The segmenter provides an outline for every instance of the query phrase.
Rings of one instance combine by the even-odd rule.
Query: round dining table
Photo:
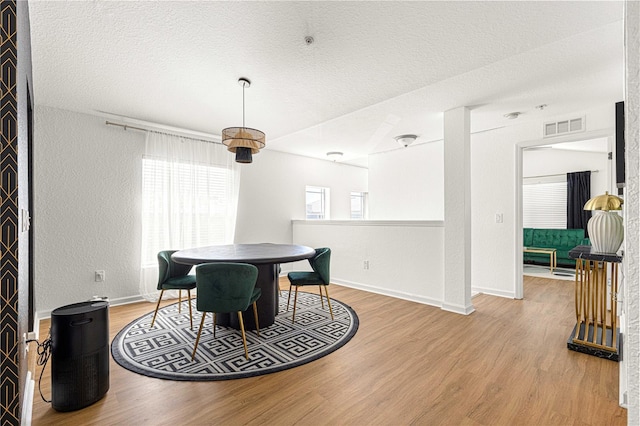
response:
[[[177,263],[191,265],[220,262],[246,263],[255,265],[258,269],[256,288],[261,288],[261,296],[257,301],[259,328],[267,327],[273,324],[278,313],[279,293],[279,264],[308,259],[315,255],[315,249],[306,246],[286,244],[258,243],[260,244],[234,244],[209,246],[180,250],[172,254],[172,260]],[[227,325],[237,329],[240,328],[237,314],[216,314],[216,323],[223,326]],[[256,329],[252,307],[243,312],[244,328],[251,330]]]

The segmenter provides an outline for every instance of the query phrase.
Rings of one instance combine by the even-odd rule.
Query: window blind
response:
[[[143,158],[143,197],[142,201],[143,239],[143,265],[157,265],[156,255],[159,251],[171,248],[169,236],[179,234],[184,242],[184,247],[194,247],[226,243],[227,221],[231,200],[230,187],[231,171],[225,167],[211,166],[168,161],[149,158]]]
[[[552,182],[525,184],[523,186],[523,227],[528,228],[541,228],[566,229],[567,219],[567,187],[566,180],[562,182]]]

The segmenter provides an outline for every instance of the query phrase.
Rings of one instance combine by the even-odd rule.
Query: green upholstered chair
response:
[[[182,290],[187,290],[189,311],[190,315],[190,325],[193,329],[193,321],[191,303],[191,295],[190,290],[196,288],[196,278],[192,275],[188,275],[192,267],[191,265],[185,265],[176,263],[172,261],[171,256],[176,250],[167,250],[158,252],[159,273],[159,277],[157,289],[161,291],[150,327],[153,327],[163,294],[165,290],[179,290],[179,302],[178,306],[179,312],[181,312]]]
[[[319,286],[322,305],[324,309],[322,288],[324,287],[332,320],[334,319],[328,291],[328,286],[330,283],[330,262],[331,252],[330,248],[317,248],[314,257],[310,258],[309,262],[313,270],[312,272],[292,272],[288,273],[288,277],[290,284],[289,295],[287,305],[288,312],[291,293],[291,289],[295,286],[295,293],[292,320],[292,324],[295,320],[295,316],[298,291],[298,287],[303,286],[315,285]]]
[[[259,326],[256,302],[261,294],[261,289],[255,287],[259,270],[253,265],[242,263],[207,263],[196,266],[197,300],[197,310],[203,312],[199,329],[192,354],[192,360],[194,359],[207,312],[213,312],[213,334],[215,339],[216,321],[216,313],[230,313],[237,312],[244,346],[245,356],[249,360],[242,313],[252,304],[253,308],[257,333],[259,337]]]

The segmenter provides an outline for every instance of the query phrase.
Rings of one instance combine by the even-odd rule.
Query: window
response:
[[[147,157],[143,159],[143,197],[142,204],[143,238],[142,265],[157,265],[157,253],[170,247],[195,247],[216,244],[225,244],[229,242],[229,210],[233,203],[229,185],[231,171],[225,167],[160,160]]]
[[[567,189],[566,180],[559,182],[540,181],[540,180],[528,183],[525,178],[523,188],[523,227],[528,228],[545,228],[566,229],[567,219]]]
[[[310,220],[319,219],[317,220],[329,219],[329,188],[306,186],[306,219]]]
[[[367,218],[367,192],[351,192],[350,197],[351,215],[351,219],[362,220]]]

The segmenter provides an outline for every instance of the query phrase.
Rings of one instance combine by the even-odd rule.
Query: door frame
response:
[[[615,128],[607,128],[594,131],[583,132],[562,136],[558,136],[547,139],[537,139],[520,142],[515,145],[515,172],[514,176],[515,186],[514,224],[515,228],[514,251],[516,264],[514,281],[515,285],[514,292],[516,300],[524,298],[523,281],[523,216],[522,195],[523,173],[523,149],[545,145],[553,145],[562,143],[575,142],[592,139],[607,138],[609,152],[613,152],[613,156],[609,163],[608,172],[610,178],[614,169],[610,166],[615,160]]]

